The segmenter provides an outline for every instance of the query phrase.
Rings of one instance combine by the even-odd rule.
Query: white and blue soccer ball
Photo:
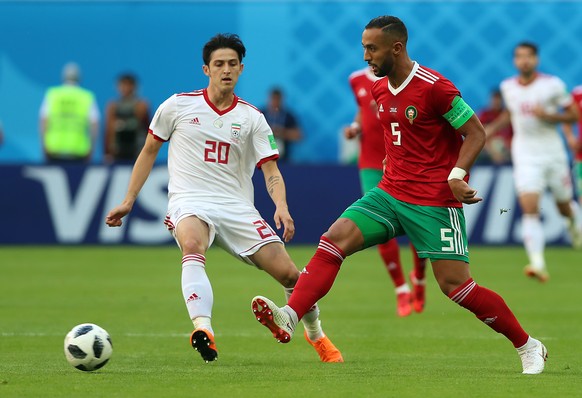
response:
[[[85,323],[75,326],[66,336],[64,342],[64,351],[67,361],[74,367],[83,371],[91,371],[99,369],[106,365],[112,354],[112,343],[108,332],[99,326],[91,323]]]

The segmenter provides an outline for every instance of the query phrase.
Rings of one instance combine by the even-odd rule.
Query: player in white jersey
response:
[[[530,263],[525,269],[525,274],[544,282],[549,279],[544,256],[545,238],[540,216],[539,201],[546,188],[550,188],[560,212],[566,219],[571,240],[575,247],[582,247],[582,232],[577,217],[577,207],[573,199],[573,190],[567,152],[557,127],[558,123],[572,123],[579,119],[578,111],[563,81],[555,76],[541,74],[537,70],[538,62],[537,45],[528,42],[524,42],[517,45],[514,51],[514,64],[519,72],[518,76],[506,79],[501,84],[501,90],[507,110],[485,128],[488,136],[511,122],[513,130],[512,153],[515,184],[522,213],[522,227],[525,247]]]
[[[262,169],[268,191],[276,207],[274,218],[277,229],[283,228],[283,238],[286,242],[292,239],[295,231],[294,223],[287,206],[285,185],[277,164],[278,152],[272,131],[260,111],[234,94],[234,89],[244,66],[242,62],[246,50],[238,35],[220,34],[213,37],[203,48],[203,72],[210,78],[207,89],[170,96],[157,110],[153,118],[145,145],[135,163],[126,196],[122,204],[111,210],[106,217],[106,223],[113,227],[122,225],[122,218],[129,213],[152,168],[158,152],[164,142],[169,142],[168,162],[169,180],[168,189],[169,203],[165,224],[172,233],[182,252],[182,290],[187,309],[194,326],[190,339],[191,344],[207,362],[216,360],[218,355],[211,320],[213,294],[210,282],[205,271],[205,252],[215,242],[236,257],[265,271],[283,285],[286,295],[290,295],[299,276],[299,271],[286,252],[282,241],[254,207],[252,177],[255,167]],[[316,304],[304,323],[306,339],[316,350],[323,362],[344,362],[340,352],[323,332],[318,318],[319,310]]]

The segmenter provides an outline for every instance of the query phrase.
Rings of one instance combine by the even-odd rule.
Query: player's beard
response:
[[[390,59],[386,59],[381,65],[372,64],[376,69],[375,77],[383,77],[387,76],[392,69],[393,67],[393,63]]]
[[[530,80],[536,73],[536,69],[528,66],[528,67],[525,68],[521,68],[520,73],[521,77],[527,80]]]

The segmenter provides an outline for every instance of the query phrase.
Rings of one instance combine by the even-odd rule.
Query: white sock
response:
[[[205,271],[205,257],[201,254],[191,254],[183,256],[182,263],[182,278],[181,280],[183,295],[189,315],[193,322],[195,328],[203,327],[213,333],[210,323],[213,300],[213,294],[211,285]]]
[[[315,341],[325,336],[321,327],[321,323],[319,319],[319,309],[316,303],[304,316],[302,320],[305,330],[308,336],[311,341]],[[297,316],[294,310],[291,309],[291,307],[285,306],[286,309],[287,307],[290,311],[288,311],[293,319],[293,320],[295,325],[297,322]],[[293,288],[284,288],[285,294],[287,302],[293,291]],[[289,312],[291,311],[294,313],[292,314]]]
[[[521,353],[528,349],[536,346],[539,341],[529,336],[527,342],[522,346],[517,348],[517,350],[520,354]]]
[[[192,320],[193,321],[194,329],[204,329],[210,331],[214,336],[214,333],[211,324],[211,318],[207,317],[205,317],[199,316],[201,317],[197,317]]]
[[[525,248],[530,262],[530,266],[536,270],[542,271],[545,270],[545,261],[544,257],[545,239],[543,228],[539,215],[524,215],[522,218],[522,229]]]
[[[572,200],[570,203],[570,206],[572,210],[572,217],[570,218],[566,217],[569,227],[570,228],[575,228],[579,230],[582,230],[582,212],[579,205],[576,201]]]
[[[410,293],[410,288],[407,283],[406,283],[402,285],[397,287],[395,290],[395,292],[397,295],[403,293]]]
[[[582,222],[582,209],[581,209],[579,204],[575,200],[571,200],[570,204],[575,220]]]

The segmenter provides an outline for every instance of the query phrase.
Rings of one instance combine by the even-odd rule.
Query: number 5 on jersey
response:
[[[398,130],[399,124],[398,122],[392,122],[391,125],[391,130],[392,134],[395,138],[395,140],[393,140],[393,144],[399,146],[401,145],[401,133],[399,129]]]

